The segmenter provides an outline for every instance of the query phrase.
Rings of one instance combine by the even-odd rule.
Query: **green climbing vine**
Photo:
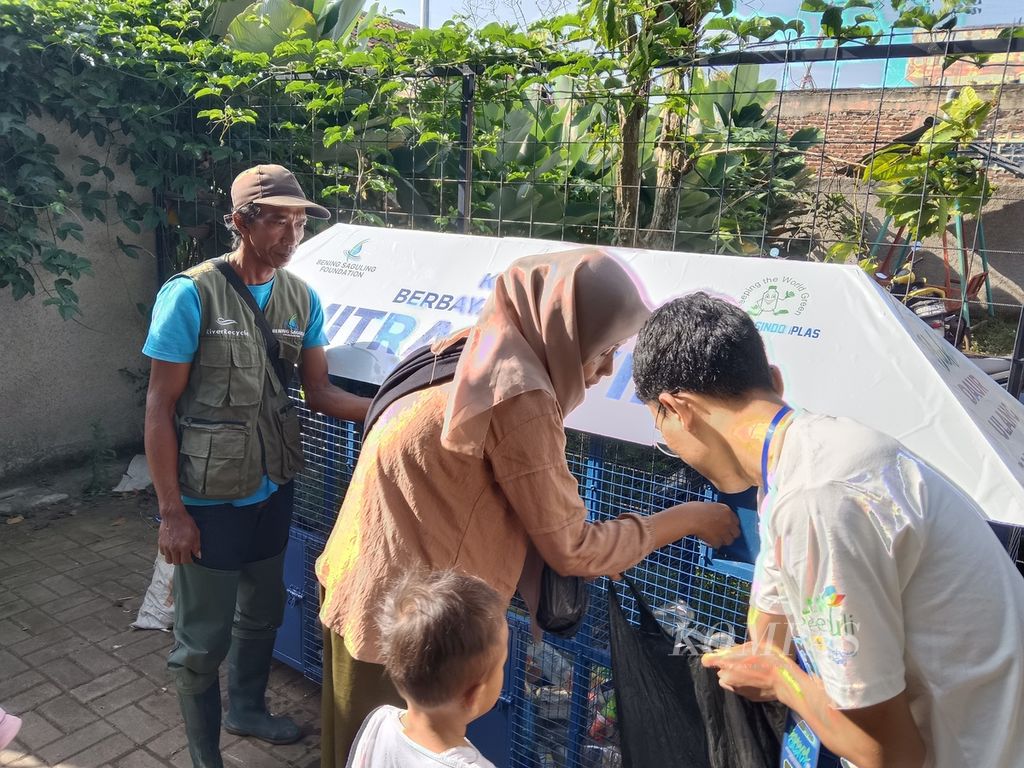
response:
[[[455,182],[465,148],[459,143],[463,75],[474,75],[472,231],[488,233],[501,221],[504,233],[563,236],[585,241],[631,230],[645,243],[658,245],[657,233],[684,231],[671,247],[756,254],[764,233],[801,212],[805,151],[821,139],[812,128],[781,135],[767,108],[776,85],[748,66],[709,76],[692,67],[694,58],[733,42],[775,39],[803,32],[801,23],[777,18],[739,19],[730,0],[659,4],[584,0],[578,13],[538,22],[526,30],[495,22],[477,30],[456,19],[434,30],[413,29],[370,11],[360,14],[355,0],[262,0],[246,8],[236,0],[0,0],[0,248],[0,288],[18,299],[41,292],[65,319],[82,313],[74,283],[92,268],[80,252],[84,222],[96,221],[137,233],[157,229],[184,263],[218,247],[217,224],[231,179],[244,163],[278,161],[303,174],[310,191],[347,220],[445,229],[455,216]],[[832,44],[874,40],[878,25],[857,0],[839,6],[807,0],[806,9],[822,13]],[[98,150],[65,165],[47,134],[54,125],[93,141]],[[944,0],[938,17],[928,16],[921,0],[895,0],[908,23],[947,24],[964,0]],[[624,185],[636,190],[625,205],[615,205],[608,193]],[[143,249],[116,236],[119,254],[137,260]]]

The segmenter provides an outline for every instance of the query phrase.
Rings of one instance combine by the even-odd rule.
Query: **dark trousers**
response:
[[[281,623],[285,604],[283,565],[293,507],[293,483],[287,483],[264,502],[243,507],[222,504],[211,506],[185,506],[199,528],[201,557],[190,564],[176,566],[174,574],[174,644],[168,657],[168,667],[180,693],[190,695],[202,693],[216,680],[219,666],[228,653],[232,635],[243,639],[272,639]]]
[[[350,751],[366,716],[380,705],[389,704],[404,708],[406,704],[387,675],[383,666],[359,661],[353,658],[346,649],[342,638],[325,628],[324,632],[323,659],[321,752],[321,768],[346,768]]]

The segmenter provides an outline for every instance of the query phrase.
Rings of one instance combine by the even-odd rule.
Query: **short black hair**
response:
[[[772,390],[773,383],[763,341],[753,321],[742,308],[703,292],[696,292],[673,300],[656,309],[640,330],[633,357],[633,376],[637,397],[644,402],[653,402],[663,393],[687,392],[724,399],[735,398],[756,390]]]

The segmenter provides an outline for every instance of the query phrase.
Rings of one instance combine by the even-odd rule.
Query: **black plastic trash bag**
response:
[[[585,579],[577,576],[562,576],[545,563],[542,573],[539,604],[536,613],[536,622],[540,628],[564,638],[570,638],[575,635],[586,616],[589,605],[589,589]]]
[[[609,612],[613,674],[624,768],[777,768],[780,757],[780,736],[786,710],[780,706],[753,703],[719,687],[716,671],[702,667],[699,656],[688,654],[673,655],[674,639],[661,627],[644,598],[631,580],[623,576],[623,582],[635,595],[640,617],[639,628],[629,624],[619,604],[616,584],[609,585]]]

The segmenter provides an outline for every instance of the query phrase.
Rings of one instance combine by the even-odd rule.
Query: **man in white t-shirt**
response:
[[[890,437],[848,419],[792,411],[781,398],[781,377],[768,363],[761,338],[746,312],[725,301],[697,292],[660,307],[640,332],[633,360],[637,396],[648,405],[668,446],[725,493],[759,487],[761,544],[751,594],[748,644],[704,655],[704,665],[717,668],[722,686],[757,700],[779,699],[805,720],[832,752],[861,768],[1010,768],[1024,765],[1024,581],[990,529],[979,507],[948,479]],[[793,645],[809,674],[790,655]]]

